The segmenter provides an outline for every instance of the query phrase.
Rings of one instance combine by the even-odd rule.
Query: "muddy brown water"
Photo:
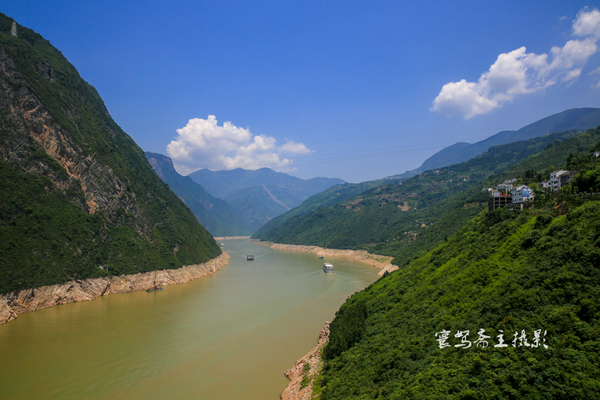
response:
[[[282,374],[314,346],[323,323],[332,319],[336,311],[349,295],[364,288],[377,279],[378,269],[340,258],[319,259],[315,254],[281,251],[255,245],[244,239],[220,241],[231,258],[229,264],[215,274],[184,284],[167,286],[160,292],[139,292],[107,296],[86,302],[74,303],[22,315],[16,320],[0,326],[0,399],[228,399],[277,399],[289,381]],[[324,261],[334,264],[336,274],[326,274],[321,269]],[[246,254],[254,254],[255,261],[246,261]]]

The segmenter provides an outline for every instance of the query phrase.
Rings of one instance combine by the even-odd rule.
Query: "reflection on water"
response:
[[[140,292],[103,297],[89,302],[75,303],[21,315],[17,320],[0,326],[0,398],[21,399],[143,399],[186,398],[219,399],[276,399],[289,381],[282,374],[314,346],[324,321],[330,320],[347,296],[362,289],[377,279],[377,269],[342,259],[328,258],[335,266],[336,274],[324,274],[322,263],[315,254],[286,252],[254,245],[243,239],[223,241],[225,250],[231,257],[229,265],[217,273],[186,284],[167,286],[160,292]],[[254,254],[255,261],[246,261],[246,254]]]

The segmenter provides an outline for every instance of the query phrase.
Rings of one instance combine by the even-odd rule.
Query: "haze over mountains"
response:
[[[170,158],[161,154],[146,152],[146,156],[156,172],[185,203],[213,236],[249,236],[270,220],[298,206],[309,197],[330,187],[345,182],[341,179],[317,178],[305,180],[265,168],[254,170],[237,169],[226,171],[211,171],[204,168],[185,177],[177,173]]]
[[[557,113],[530,124],[516,131],[502,131],[483,140],[472,144],[461,142],[456,143],[439,151],[424,161],[422,165],[414,170],[389,177],[393,179],[405,179],[431,169],[439,168],[466,161],[487,151],[490,147],[513,142],[525,140],[548,134],[572,129],[583,130],[593,128],[600,124],[600,108],[576,108]]]

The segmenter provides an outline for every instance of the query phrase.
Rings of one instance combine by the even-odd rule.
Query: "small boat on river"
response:
[[[251,255],[247,255],[247,260],[249,261],[253,261],[254,259],[254,255],[250,254]]]
[[[324,263],[323,266],[323,271],[326,273],[334,273],[334,266],[332,264],[328,263]]]
[[[163,290],[164,289],[160,286],[155,285],[155,286],[146,290],[146,292],[150,292]]]

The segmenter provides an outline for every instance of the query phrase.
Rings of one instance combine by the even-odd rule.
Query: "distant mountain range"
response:
[[[213,196],[226,201],[243,219],[249,226],[252,232],[257,230],[270,220],[300,205],[304,200],[333,186],[345,183],[342,179],[319,177],[305,180],[266,168],[254,170],[237,169],[226,171],[212,171],[204,168],[187,175]]]
[[[195,182],[189,177],[180,175],[174,168],[172,161],[169,157],[157,153],[145,152],[146,157],[155,171],[159,176],[191,210],[198,220],[209,232],[215,236],[241,236],[250,235],[253,231],[245,220],[224,200],[216,198],[209,193],[199,184]]]
[[[272,219],[300,205],[304,200],[333,186],[345,183],[342,179],[316,178],[305,180],[265,168],[254,170],[237,169],[226,171],[212,171],[204,168],[185,177],[177,173],[170,158],[157,153],[145,152],[146,156],[155,171],[186,204],[205,228],[215,236],[249,236]]]
[[[456,143],[439,151],[429,158],[417,169],[389,177],[393,179],[407,179],[427,170],[439,168],[467,161],[487,151],[490,147],[520,141],[527,140],[552,133],[574,129],[583,130],[594,128],[600,124],[600,108],[576,108],[557,113],[530,124],[516,131],[502,131],[481,141],[471,144],[463,142]]]

